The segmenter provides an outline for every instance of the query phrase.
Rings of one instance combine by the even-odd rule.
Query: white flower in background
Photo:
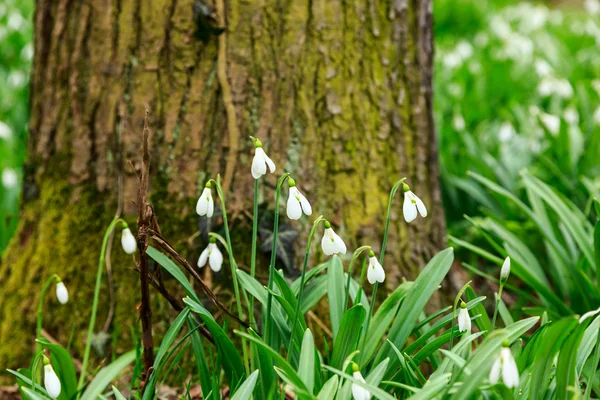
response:
[[[537,90],[539,95],[543,97],[547,97],[552,95],[556,95],[561,98],[571,98],[574,93],[573,89],[569,81],[565,79],[560,79],[553,77],[545,77],[538,86]]]
[[[215,237],[211,237],[209,243],[207,247],[201,254],[199,258],[197,263],[198,267],[202,268],[208,263],[211,269],[215,272],[219,272],[221,269],[223,261],[223,256],[217,246]]]
[[[302,195],[297,187],[295,182],[292,178],[288,178],[289,195],[287,203],[287,215],[290,219],[297,220],[301,217],[303,212],[309,217],[312,213],[312,209],[310,204],[306,198]]]
[[[442,61],[445,68],[449,69],[453,69],[457,68],[461,66],[463,62],[461,56],[455,52],[450,52],[443,57]]]
[[[137,242],[131,231],[128,227],[127,227],[123,229],[121,238],[121,242],[123,250],[128,254],[133,254],[136,250],[137,246]]]
[[[543,59],[536,59],[534,65],[535,70],[537,74],[541,77],[545,77],[550,75],[554,71],[553,70],[549,63]]]
[[[69,296],[68,291],[65,285],[62,281],[63,280],[58,280],[56,286],[56,296],[58,300],[61,304],[65,304],[68,302]]]
[[[455,50],[458,55],[464,60],[467,59],[472,56],[473,52],[473,48],[471,44],[465,40],[461,40],[457,45]]]
[[[600,106],[598,106],[594,112],[593,117],[593,121],[595,125],[600,125]]]
[[[377,259],[373,251],[370,251],[369,256],[369,263],[368,267],[367,278],[370,284],[374,284],[376,282],[383,283],[385,279],[385,272],[382,266]]]
[[[2,174],[2,183],[4,187],[8,189],[12,189],[16,187],[18,183],[18,177],[16,171],[11,168],[7,167],[3,169]]]
[[[8,140],[12,135],[12,131],[10,127],[5,123],[1,121],[0,122],[0,139],[3,139]]]
[[[327,220],[324,223],[325,231],[321,243],[322,251],[327,255],[341,254],[345,254],[347,250],[346,246],[342,239],[335,233],[331,227],[331,225]]]
[[[43,356],[44,374],[44,386],[48,394],[51,398],[56,399],[60,395],[61,391],[61,385],[60,381],[51,364],[49,360],[46,356]]]
[[[500,275],[501,281],[506,281],[508,278],[510,274],[511,265],[511,261],[509,256],[507,256],[503,263],[502,267],[501,268]]]
[[[196,207],[196,211],[199,216],[205,216],[209,218],[213,217],[214,209],[214,202],[212,197],[211,184],[210,182],[207,182],[200,197],[199,198]]]
[[[413,221],[417,216],[417,212],[423,217],[427,217],[427,210],[422,200],[413,193],[408,185],[403,184],[404,195],[403,212],[405,220],[409,223]]]
[[[465,122],[463,117],[462,114],[458,113],[455,113],[453,119],[453,126],[456,131],[463,131],[465,128]]]
[[[371,396],[370,392],[366,389],[354,383],[352,383],[351,389],[354,400],[370,400]],[[352,363],[353,374],[353,378],[363,383],[366,383],[362,375],[359,370],[358,365]]]
[[[493,16],[490,21],[490,27],[492,32],[497,36],[502,39],[507,39],[513,31],[510,26],[502,17],[498,16]]]
[[[584,7],[586,11],[590,14],[595,16],[596,15],[600,14],[600,1],[598,0],[586,0],[584,4]]]
[[[463,90],[461,86],[459,84],[455,83],[451,83],[447,85],[447,89],[449,94],[455,97],[462,97],[463,95]]]
[[[519,372],[508,343],[504,343],[499,355],[492,365],[490,372],[489,379],[492,384],[498,383],[501,377],[504,384],[509,388],[513,388],[519,386]]]
[[[513,138],[513,137],[516,133],[516,132],[513,126],[510,122],[505,122],[500,126],[499,133],[499,137],[500,141],[505,142],[506,142]]]
[[[578,125],[579,123],[579,115],[575,107],[573,106],[569,106],[563,113],[563,117],[568,124],[571,125]]]
[[[253,139],[255,146],[255,153],[252,164],[251,168],[251,172],[254,179],[258,179],[267,173],[267,165],[272,174],[276,169],[275,165],[272,160],[268,157],[262,148],[262,142],[258,139],[251,137]]]
[[[549,132],[554,136],[558,135],[560,130],[560,126],[561,122],[559,117],[554,115],[541,112],[539,116],[542,123]]]
[[[600,95],[600,79],[594,79],[591,84],[593,88],[596,92],[599,97]]]
[[[466,307],[466,303],[461,301],[459,313],[458,314],[457,319],[459,330],[459,332],[468,331],[466,332],[471,333],[471,319],[469,315],[469,313]]]
[[[598,308],[598,309],[587,312],[581,316],[578,322],[579,322],[580,325],[582,323],[589,318],[594,316],[600,313],[600,308]]]

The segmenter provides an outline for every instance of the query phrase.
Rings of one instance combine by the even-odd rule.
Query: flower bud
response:
[[[137,244],[136,240],[131,231],[128,227],[125,227],[122,232],[121,241],[122,246],[124,251],[128,254],[132,254],[136,251],[137,245]]]
[[[56,296],[58,300],[61,304],[65,304],[68,302],[69,294],[68,296],[68,291],[62,280],[58,279],[57,281],[56,288]]]
[[[44,372],[44,386],[49,396],[54,399],[58,398],[61,392],[61,384],[60,380],[54,370],[48,358],[44,354],[43,358]]]
[[[500,277],[502,282],[508,281],[507,280],[510,274],[511,262],[510,257],[506,257],[503,264],[501,268]]]

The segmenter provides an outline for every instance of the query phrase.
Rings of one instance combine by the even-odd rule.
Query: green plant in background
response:
[[[28,100],[29,71],[33,54],[32,27],[33,1],[27,0],[5,0],[0,5],[0,163],[0,255],[16,228],[18,217],[22,174],[21,170],[25,157],[25,143],[28,119],[29,115]]]

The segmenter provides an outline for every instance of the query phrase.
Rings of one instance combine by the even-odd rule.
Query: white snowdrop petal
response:
[[[207,215],[208,209],[208,204],[211,199],[212,201],[212,197],[210,193],[210,189],[208,188],[204,188],[204,189],[198,200],[196,207],[196,211],[198,215],[202,216]]]
[[[374,266],[370,265],[368,268],[367,275],[368,282],[373,285],[377,280],[376,277],[376,272]]]
[[[345,254],[347,251],[346,245],[339,235],[335,234],[337,233],[332,232],[333,234],[334,240],[335,252],[338,253]]]
[[[309,202],[304,195],[302,195],[299,191],[298,194],[300,198],[300,203],[302,207],[303,212],[308,216],[310,216],[312,213],[312,208]]]
[[[297,190],[293,192],[294,186],[290,190],[288,199],[287,204],[287,215],[290,219],[295,220],[299,220],[302,215],[302,210],[300,202],[298,201],[295,193]]]
[[[411,192],[406,192],[405,195],[403,206],[403,214],[406,222],[409,223],[416,219],[417,215],[417,209],[413,203],[412,202],[412,197],[410,193]]]
[[[61,391],[61,384],[59,379],[55,372],[50,364],[44,366],[44,386],[48,394],[51,398],[56,399],[60,395]]]
[[[133,254],[137,248],[137,244],[136,240],[131,231],[129,228],[125,228],[122,232],[121,238],[121,242],[123,250],[128,254]]]
[[[508,278],[510,273],[511,263],[510,257],[506,257],[501,268],[501,273],[500,271],[501,278],[506,279]]]
[[[262,148],[256,148],[251,168],[251,172],[254,179],[258,179],[262,176],[266,174],[267,166],[266,168],[265,154]]]
[[[466,331],[470,333],[471,331],[471,320],[467,309],[462,307],[459,311],[458,319],[459,331],[460,332]]]
[[[68,302],[69,294],[68,296],[68,291],[66,287],[62,281],[56,284],[56,295],[58,300],[61,304],[65,304]]]
[[[503,358],[502,363],[502,378],[505,385],[509,388],[513,388],[519,385],[519,374],[517,366],[509,347],[506,347],[501,350],[502,353],[501,356]]]
[[[416,207],[422,218],[423,217],[427,217],[427,210],[423,202],[420,198],[415,195],[414,197],[416,202]]]
[[[351,386],[353,398],[355,400],[370,400],[371,396],[370,392],[366,389],[354,383]],[[359,371],[357,371],[353,373],[353,378],[363,383],[366,383],[362,375]]]
[[[214,248],[210,251],[209,262],[210,268],[215,272],[219,272],[221,269],[223,261],[223,256],[222,254],[216,245],[217,244],[213,244]]]
[[[263,151],[264,157],[264,159],[271,173],[274,173],[276,169],[276,167],[273,161],[269,158],[267,154]]]
[[[327,255],[332,255],[336,253],[335,249],[336,249],[333,238],[332,233],[332,229],[330,228],[326,228],[323,237],[321,241],[321,244],[323,252]]]
[[[498,357],[494,362],[491,368],[489,376],[489,380],[491,384],[497,384],[500,378],[501,368],[502,370],[502,365],[500,357]]]
[[[211,194],[208,200],[207,205],[207,211],[206,215],[209,219],[210,218],[213,216],[214,212],[214,201]]]
[[[209,254],[209,249],[207,246],[202,252],[198,260],[197,265],[201,268],[205,266],[208,260]]]
[[[581,316],[579,320],[579,325],[587,319],[594,316],[599,313],[600,313],[600,308],[598,308],[598,309],[587,312]]]

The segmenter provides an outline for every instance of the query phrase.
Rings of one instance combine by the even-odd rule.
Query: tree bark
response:
[[[254,147],[247,135],[258,136],[279,170],[261,181],[261,203],[271,210],[277,175],[289,171],[318,214],[324,214],[352,249],[366,243],[379,250],[389,191],[396,180],[405,175],[412,189],[427,205],[431,215],[407,225],[402,219],[402,194],[395,200],[385,265],[389,285],[394,286],[402,277],[413,278],[420,267],[444,245],[445,224],[439,189],[439,174],[432,111],[432,6],[430,0],[294,0],[215,0],[216,25],[226,26],[225,34],[204,40],[197,39],[192,0],[37,0],[35,16],[35,54],[31,81],[29,150],[20,224],[0,267],[0,338],[0,365],[11,367],[25,366],[33,348],[36,296],[45,277],[57,272],[70,288],[72,301],[62,308],[50,298],[44,312],[44,328],[65,344],[73,331],[73,349],[82,349],[89,315],[93,280],[102,233],[120,204],[132,226],[136,216],[137,173],[142,169],[142,132],[145,108],[150,109],[151,148],[150,199],[164,235],[187,258],[194,261],[205,245],[199,237],[194,206],[206,180],[221,172],[232,219],[233,241],[242,263],[249,256],[253,182],[249,171]],[[116,249],[112,259],[116,297],[114,347],[125,350],[131,343],[129,326],[135,322],[139,290],[132,262]],[[152,296],[154,326],[158,331],[168,326],[166,302]],[[305,219],[293,225],[304,239],[310,223]],[[108,304],[107,289],[103,288],[102,304]],[[314,263],[324,256],[315,251]]]

